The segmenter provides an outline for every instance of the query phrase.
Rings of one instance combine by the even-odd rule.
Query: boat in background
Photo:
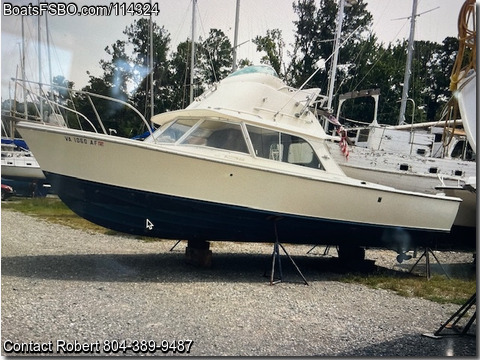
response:
[[[462,196],[465,201],[459,206],[461,215],[456,218],[451,234],[452,242],[459,238],[476,240],[476,196],[470,192],[471,187],[467,185],[476,177],[476,156],[463,130],[450,125],[461,125],[461,120],[446,120],[437,122],[391,126],[378,124],[376,120],[376,106],[372,123],[365,126],[357,126],[349,128],[337,123],[337,127],[342,126],[342,141],[337,137],[336,141],[328,144],[333,157],[345,173],[351,177],[404,190],[432,194],[449,189],[448,194],[452,195],[453,188],[457,197],[460,189],[468,189]],[[340,95],[340,104],[336,114],[339,116],[341,107],[344,100],[352,98],[352,93]],[[339,140],[350,144],[347,149],[337,144]],[[370,90],[366,92],[378,102],[378,96]],[[464,215],[473,210],[472,215]],[[446,134],[449,141],[444,141]]]
[[[29,87],[33,82],[27,81],[26,72],[26,59],[24,25],[24,17],[21,18],[22,36],[20,44],[20,60],[21,79],[15,80],[14,95],[10,99],[10,105],[8,109],[2,107],[1,122],[2,131],[1,148],[1,178],[19,183],[21,188],[31,188],[30,194],[34,196],[44,196],[50,191],[50,187],[40,166],[25,141],[21,138],[16,130],[16,124],[20,121],[47,122],[60,126],[67,126],[59,110],[60,105],[53,102],[54,91],[47,95],[43,90],[41,85],[36,89]],[[47,21],[47,16],[45,15],[45,25],[50,81],[52,81],[49,36]],[[39,45],[36,56],[39,80],[38,85],[42,80],[42,55],[41,46]],[[38,44],[41,44],[41,16],[38,16],[37,39]],[[20,89],[23,99],[18,99]],[[49,89],[54,89],[50,84]]]
[[[455,224],[460,227],[473,227],[476,223],[476,177],[472,177],[463,184],[455,186],[449,186],[445,185],[437,186],[437,190],[443,191],[446,195],[461,198],[462,202],[455,220]]]
[[[382,247],[396,250],[401,253],[419,246],[442,247],[453,224],[461,200],[453,197],[410,192],[347,177],[331,156],[326,144],[330,136],[326,135],[315,114],[325,101],[319,89],[298,90],[287,86],[269,66],[253,66],[238,70],[214,86],[183,110],[168,112],[154,116],[151,120],[161,127],[143,141],[122,138],[97,130],[89,131],[72,129],[41,123],[20,122],[17,128],[27,141],[54,189],[65,204],[81,217],[108,228],[127,233],[169,239],[188,240],[190,244],[209,241],[273,242],[337,245],[342,249],[364,247]],[[148,122],[138,113],[148,127]]]
[[[347,175],[356,178],[405,190],[432,194],[442,190],[458,196],[460,190],[464,191],[461,197],[465,200],[460,206],[459,215],[456,219],[452,231],[452,238],[465,237],[476,239],[476,197],[471,185],[476,180],[476,64],[474,60],[476,52],[476,39],[475,24],[469,31],[467,25],[475,22],[475,1],[467,0],[460,11],[459,22],[459,37],[460,48],[453,71],[451,88],[454,89],[453,96],[447,104],[441,121],[415,124],[412,118],[412,124],[382,125],[377,122],[379,91],[375,89],[357,91],[340,95],[337,111],[337,118],[333,121],[337,129],[341,129],[342,139],[337,138],[343,145],[339,148],[337,144],[331,143],[330,148],[332,155]],[[340,124],[342,106],[346,100],[368,96],[374,98],[373,120],[368,124],[360,124],[350,119],[346,119]],[[467,66],[461,69],[466,55],[470,56]],[[329,118],[324,116],[324,123]],[[344,155],[348,150],[348,158]]]
[[[1,160],[1,172],[2,178],[31,182],[34,181],[45,180],[45,177],[38,163],[24,140],[20,138],[15,137],[15,123],[19,120],[13,117],[2,113],[2,117]]]
[[[335,142],[330,144],[330,148],[332,155],[347,175],[356,178],[405,190],[432,194],[437,192],[436,187],[440,185],[456,186],[464,183],[468,179],[476,175],[476,166],[475,157],[463,131],[449,128],[454,121],[443,121],[393,126],[378,124],[377,117],[379,94],[378,90],[366,90],[340,95],[336,119],[340,118],[342,106],[346,100],[353,99],[360,96],[371,96],[375,101],[375,105],[372,122],[359,127],[357,122],[346,119],[342,125],[342,135],[350,143],[348,159]],[[446,147],[443,138],[444,133],[449,133],[449,142]],[[347,122],[354,124],[353,128],[348,126]],[[457,126],[462,121],[456,121]]]
[[[21,139],[17,139],[1,138],[1,174],[3,178],[26,181],[40,180],[44,180],[45,177],[38,163],[31,152],[17,145]]]

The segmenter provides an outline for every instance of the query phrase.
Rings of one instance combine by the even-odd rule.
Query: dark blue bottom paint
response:
[[[333,245],[348,245],[386,248],[405,251],[416,246],[427,246],[437,248],[451,244],[452,239],[447,233],[377,226],[297,216],[286,214],[265,212],[243,207],[201,201],[97,183],[51,173],[46,173],[47,178],[62,201],[78,215],[96,224],[118,231],[131,234],[178,240],[228,241],[251,242],[274,242],[278,233],[278,240],[283,243]]]

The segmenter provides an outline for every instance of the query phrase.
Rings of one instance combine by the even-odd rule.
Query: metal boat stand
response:
[[[475,311],[461,331],[457,330],[460,328],[457,325],[459,321],[463,318],[469,309],[470,309],[474,304],[476,308],[476,292],[471,298],[458,309],[456,313],[451,316],[435,333],[431,334],[427,333],[422,335],[424,336],[436,339],[440,339],[444,336],[458,336],[469,335],[468,331],[473,323],[476,319],[476,309]],[[451,329],[455,331],[454,333],[442,334],[443,329]],[[449,323],[454,320],[451,324]]]
[[[424,251],[410,270],[409,273],[412,273],[413,270],[418,264],[423,257],[425,257],[426,263],[426,278],[429,280],[431,277],[430,258],[430,254],[432,255],[443,271],[444,272],[448,279],[450,279],[449,275],[447,273],[438,259],[431,249],[432,248],[426,247]]]
[[[182,240],[178,240],[169,251],[173,251],[174,249]]]
[[[272,265],[270,277],[270,285],[274,285],[283,281],[283,274],[281,262],[280,252],[280,248],[282,249],[296,269],[299,274],[302,278],[305,284],[305,285],[309,285],[306,279],[297,265],[293,259],[288,253],[283,245],[279,242],[278,238],[277,225],[277,221],[282,218],[275,218],[274,220],[275,238],[275,242],[273,247],[272,260]],[[278,259],[278,268],[280,276],[279,278],[275,279],[275,267]]]
[[[323,254],[324,256],[328,255],[331,248],[331,245],[327,245],[324,250]],[[309,250],[308,250],[306,254],[310,254],[315,248],[319,246],[320,245],[315,245]],[[336,246],[338,252],[338,245],[337,247]]]

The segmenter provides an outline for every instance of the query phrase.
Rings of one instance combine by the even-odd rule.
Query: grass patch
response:
[[[2,201],[2,208],[16,211],[54,223],[67,226],[76,229],[104,234],[105,235],[122,235],[123,233],[97,225],[77,215],[64,204],[58,197],[54,196],[55,197],[35,198],[14,198],[8,201]],[[135,236],[136,239],[144,241],[159,241],[162,239],[142,236]]]
[[[96,232],[109,235],[114,235],[118,233],[95,224],[78,216],[65,205],[61,200],[56,197],[48,197],[44,198],[14,198],[11,200],[2,202],[2,208],[21,212],[28,215],[46,220],[54,223],[68,226],[72,228]]]
[[[349,274],[342,278],[341,281],[351,283],[362,284],[374,289],[383,289],[393,291],[399,295],[406,297],[418,297],[439,303],[451,303],[460,305],[465,303],[476,291],[476,280],[474,275],[467,278],[448,278],[443,275],[434,275],[428,280],[424,277],[402,273],[397,275],[391,274],[367,275],[361,276],[353,274]]]

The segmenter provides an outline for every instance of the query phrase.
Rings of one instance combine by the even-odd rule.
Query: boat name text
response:
[[[65,136],[65,141],[69,142],[73,142],[75,143],[89,145],[100,146],[104,146],[104,141],[90,139],[79,137]]]

